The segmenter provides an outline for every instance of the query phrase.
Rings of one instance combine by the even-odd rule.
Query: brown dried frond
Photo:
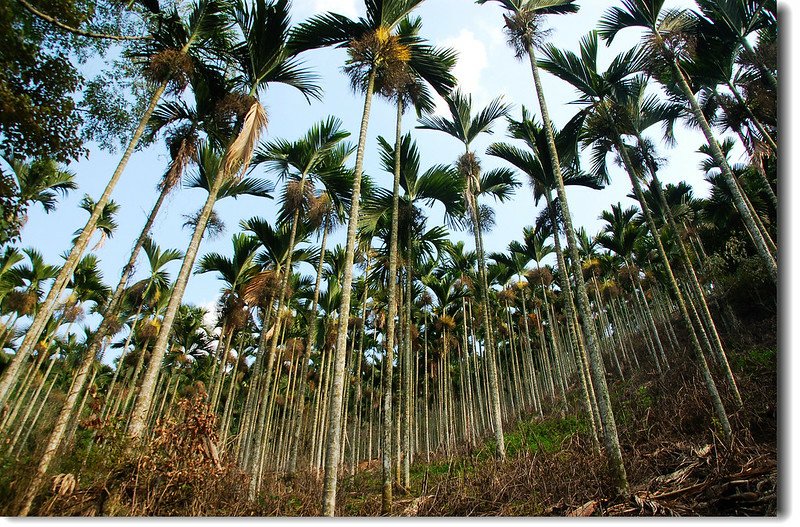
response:
[[[261,305],[266,301],[267,297],[272,297],[279,287],[280,277],[274,270],[270,269],[259,273],[249,280],[245,285],[242,294],[242,298],[246,304],[252,306]]]
[[[183,91],[189,83],[191,76],[194,71],[194,64],[190,56],[178,50],[172,49],[168,49],[152,56],[145,69],[144,75],[151,81],[155,83],[160,84],[165,82],[169,83],[170,90],[175,93]]]
[[[184,171],[188,164],[197,159],[197,146],[198,136],[195,130],[190,127],[183,127],[170,134],[167,138],[167,145],[169,149],[171,160],[167,170],[158,185],[158,190],[168,192],[175,188],[181,180]]]
[[[239,178],[243,176],[249,165],[252,157],[255,146],[263,129],[267,124],[267,116],[266,111],[262,105],[256,99],[249,109],[245,117],[240,131],[237,137],[227,150],[223,163],[223,172],[233,178]]]

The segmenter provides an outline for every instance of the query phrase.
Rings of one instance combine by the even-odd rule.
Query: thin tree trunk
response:
[[[311,306],[309,310],[309,325],[308,336],[305,348],[305,353],[301,369],[300,382],[298,389],[300,393],[297,408],[297,419],[293,433],[294,437],[291,452],[288,472],[292,474],[296,471],[298,450],[299,449],[300,435],[305,407],[305,394],[307,382],[308,367],[316,338],[317,314],[317,307],[320,293],[322,272],[328,234],[328,225],[326,219],[323,224],[323,236],[321,244],[320,258],[318,264],[314,293]]]
[[[156,388],[155,382],[167,349],[168,342],[174,320],[183,297],[200,245],[203,235],[217,199],[218,194],[226,178],[225,173],[217,173],[200,214],[193,235],[187,248],[181,268],[175,282],[165,314],[162,320],[162,324],[151,354],[151,358],[142,383],[132,414],[131,422],[128,431],[128,435],[134,443],[144,437],[145,428],[147,421],[149,408]]]
[[[398,296],[397,288],[398,276],[398,247],[400,182],[401,164],[402,125],[403,105],[399,100],[396,107],[396,136],[395,140],[391,227],[390,236],[388,285],[387,299],[388,305],[388,313],[386,323],[385,367],[383,380],[383,405],[384,419],[383,423],[382,496],[382,514],[387,515],[391,513],[392,499],[391,445],[392,435],[392,412],[394,347],[396,338],[396,324]]]
[[[490,307],[488,293],[488,283],[486,271],[485,255],[483,249],[477,199],[475,195],[477,174],[468,174],[468,180],[467,199],[472,217],[478,262],[478,269],[483,307],[482,312],[483,324],[485,332],[485,357],[489,382],[490,414],[492,422],[496,445],[495,456],[502,461],[506,456],[503,430],[499,383],[496,360],[496,351],[489,316]]]
[[[370,71],[367,87],[357,150],[355,166],[351,209],[348,224],[341,298],[336,348],[332,373],[332,392],[330,400],[330,408],[329,425],[325,463],[325,478],[323,492],[323,516],[333,516],[335,511],[342,428],[340,411],[344,387],[344,369],[347,348],[346,344],[348,319],[350,310],[353,266],[355,252],[356,230],[359,218],[361,191],[361,184],[369,118],[377,71],[374,66]]]
[[[557,184],[557,189],[562,208],[564,224],[568,240],[574,275],[577,287],[578,307],[582,315],[585,340],[589,356],[594,387],[596,392],[603,430],[604,441],[617,489],[621,494],[627,492],[628,483],[605,375],[605,371],[597,344],[587,292],[582,272],[576,239],[565,191],[558,153],[556,147],[550,118],[540,80],[533,47],[529,45],[528,53],[548,144]]]

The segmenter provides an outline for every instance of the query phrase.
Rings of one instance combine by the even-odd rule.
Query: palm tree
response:
[[[327,445],[323,505],[323,515],[334,516],[342,431],[341,412],[344,388],[344,370],[347,351],[347,325],[351,302],[352,270],[355,253],[356,232],[359,216],[364,155],[372,98],[376,89],[378,76],[389,77],[404,71],[411,57],[409,47],[393,32],[415,7],[421,4],[422,0],[371,0],[366,3],[366,16],[355,21],[333,12],[319,15],[298,26],[293,36],[292,45],[299,50],[334,46],[347,49],[349,57],[345,70],[350,77],[353,87],[366,93],[356,155],[352,201],[347,234],[345,270],[341,281],[342,291],[339,326],[333,372],[332,396],[330,402],[329,428]]]
[[[459,158],[458,167],[461,177],[465,180],[464,191],[466,208],[469,212],[471,226],[475,239],[476,249],[478,256],[478,269],[484,306],[483,317],[492,401],[492,416],[496,439],[496,456],[501,459],[505,458],[505,451],[498,381],[488,311],[488,283],[486,277],[486,265],[481,233],[482,219],[486,219],[477,202],[477,195],[483,186],[480,177],[480,166],[476,156],[470,150],[470,143],[482,133],[491,133],[493,123],[501,117],[506,116],[510,108],[499,98],[492,101],[476,115],[472,115],[472,98],[458,90],[446,99],[450,113],[449,118],[437,116],[422,117],[418,128],[441,131],[450,135],[457,139],[464,145],[465,153]],[[508,171],[495,170],[484,175],[484,179],[499,176],[508,178]]]
[[[645,32],[642,43],[646,69],[654,74],[659,81],[666,86],[677,85],[684,98],[689,102],[692,114],[702,130],[713,158],[721,169],[723,178],[730,189],[734,203],[741,216],[747,231],[773,280],[777,281],[777,263],[762,232],[758,228],[755,219],[725,157],[695,96],[682,63],[692,58],[686,56],[683,44],[686,35],[696,21],[686,12],[674,10],[662,10],[664,0],[623,0],[623,8],[613,6],[599,22],[599,34],[609,45],[619,32],[627,28],[642,28]]]
[[[315,125],[301,138],[292,142],[284,140],[274,140],[259,146],[254,157],[253,165],[266,164],[269,171],[279,174],[280,179],[288,179],[283,196],[280,220],[290,220],[289,249],[286,253],[286,262],[277,262],[286,270],[280,274],[280,284],[278,288],[277,313],[281,313],[284,308],[292,264],[291,257],[294,249],[296,235],[301,216],[308,214],[315,181],[329,172],[342,171],[341,161],[343,156],[336,149],[350,134],[342,128],[342,123],[338,118],[329,117]],[[280,317],[270,339],[268,350],[259,350],[267,353],[266,381],[263,386],[263,393],[270,393],[271,373],[280,334]],[[348,154],[353,148],[343,145]],[[256,446],[256,452],[260,452],[260,441]],[[266,323],[262,328],[262,333],[267,331]],[[307,188],[307,180],[312,180]],[[333,158],[336,162],[330,163]]]
[[[268,86],[279,82],[296,88],[307,97],[318,96],[319,90],[308,71],[301,67],[294,52],[288,48],[289,24],[288,0],[257,0],[252,6],[240,0],[233,6],[231,15],[239,32],[239,40],[231,45],[231,53],[237,72],[237,84],[232,95],[247,109],[236,116],[232,131],[237,135],[229,135],[223,152],[218,159],[208,158],[207,179],[210,183],[206,201],[197,217],[194,232],[187,249],[183,264],[176,279],[173,294],[164,316],[161,330],[153,348],[153,357],[144,378],[130,424],[129,434],[134,440],[142,437],[161,362],[166,351],[171,326],[180,303],[203,235],[216,202],[222,195],[222,190],[227,186],[236,186],[249,167],[255,146],[266,123],[266,112],[256,96]]]
[[[391,445],[391,416],[393,367],[394,331],[397,308],[396,298],[398,237],[398,223],[399,192],[402,164],[400,151],[402,120],[406,105],[412,103],[419,114],[433,111],[434,104],[426,83],[430,84],[440,95],[446,95],[457,83],[451,73],[456,57],[452,50],[431,48],[418,36],[422,20],[418,17],[412,20],[407,18],[400,23],[397,32],[400,44],[408,48],[409,58],[405,67],[400,73],[380,76],[376,82],[380,93],[396,100],[395,153],[390,171],[384,158],[384,168],[394,174],[391,211],[392,222],[389,244],[389,277],[387,333],[384,376],[384,445]],[[392,493],[390,448],[384,446],[382,451],[384,476],[382,510],[387,514],[391,511]],[[404,480],[409,484],[409,452],[404,460]],[[402,392],[406,398],[410,389],[407,385]],[[404,423],[408,429],[408,411],[406,411]]]
[[[155,389],[155,383],[163,357],[167,350],[169,330],[179,307],[185,289],[214,205],[221,199],[243,195],[249,195],[266,198],[271,197],[272,185],[264,180],[248,177],[243,179],[225,178],[222,166],[225,161],[219,151],[208,145],[202,145],[198,155],[198,165],[195,171],[190,173],[187,186],[206,190],[208,194],[204,207],[193,221],[194,231],[186,251],[155,341],[150,362],[145,373],[131,420],[128,433],[134,439],[140,438],[147,420],[150,404],[145,405],[145,400],[153,396]]]
[[[606,156],[613,148],[622,159],[654,241],[674,294],[678,300],[679,306],[685,302],[673,274],[671,264],[661,241],[661,236],[649,209],[640,182],[642,169],[636,167],[630,155],[630,149],[623,141],[623,132],[631,133],[640,139],[644,130],[657,123],[664,123],[669,139],[674,121],[681,114],[673,105],[660,103],[655,97],[645,95],[646,82],[641,77],[630,78],[642,59],[642,54],[635,49],[616,57],[605,72],[599,73],[597,66],[598,41],[596,32],[581,40],[581,58],[571,52],[563,52],[550,45],[545,52],[546,58],[541,64],[545,69],[572,84],[580,91],[580,101],[587,106],[583,111],[585,118],[585,127],[582,140],[583,144],[593,146],[594,169],[598,175],[607,176]],[[703,353],[688,311],[682,310],[685,322],[689,330],[696,359],[703,375],[718,418],[726,434],[730,433],[726,414],[710,372],[705,371]],[[687,254],[684,264],[688,270],[693,268]],[[619,253],[618,246],[614,251],[627,259],[627,254]],[[728,378],[736,391],[731,373]],[[656,339],[662,352],[661,343]]]
[[[270,392],[263,386],[268,382],[272,385],[270,377],[277,357],[276,353],[267,355],[264,351],[267,342],[278,330],[279,312],[275,310],[276,291],[280,292],[280,276],[292,273],[292,267],[284,267],[287,261],[293,266],[313,258],[313,254],[305,249],[295,249],[289,245],[294,230],[294,246],[305,241],[311,235],[311,229],[308,223],[301,221],[294,227],[285,223],[278,230],[262,218],[255,217],[240,223],[241,228],[251,233],[258,239],[263,250],[255,259],[261,271],[249,281],[245,294],[250,305],[259,305],[262,311],[260,335],[258,345],[259,351],[253,366],[252,383],[248,394],[247,413],[249,434],[244,437],[245,445],[244,450],[240,450],[240,457],[243,465],[250,467],[253,474],[250,485],[250,495],[255,496],[261,475],[260,466],[266,451],[261,443],[267,440],[265,424],[267,409],[272,402]]]
[[[40,204],[46,214],[54,211],[58,202],[58,195],[64,197],[71,191],[77,189],[77,185],[74,181],[74,173],[60,166],[52,160],[46,159],[38,159],[30,161],[25,161],[14,158],[7,160],[18,187],[17,194],[19,220],[20,226],[24,224],[27,218],[27,211],[31,204]]]
[[[197,0],[190,10],[186,19],[182,19],[175,7],[158,16],[152,38],[143,40],[143,44],[134,55],[136,59],[154,65],[159,63],[163,66],[148,68],[147,73],[154,87],[148,106],[143,114],[119,163],[71,250],[61,271],[54,282],[12,362],[0,378],[0,405],[4,402],[15,379],[22,362],[31,351],[53,311],[70,277],[87,246],[105,207],[130,158],[144,133],[148,122],[162,96],[171,85],[176,86],[176,91],[180,91],[180,80],[195,62],[201,62],[207,55],[219,49],[219,41],[224,39],[224,28],[227,23],[222,0]],[[27,516],[33,497],[25,497],[20,515]],[[29,495],[39,490],[31,488]]]
[[[548,148],[557,184],[557,190],[570,252],[573,275],[576,283],[578,306],[583,323],[585,342],[589,357],[594,386],[597,393],[599,410],[604,433],[604,441],[618,489],[622,492],[627,490],[627,481],[612,407],[610,401],[596,333],[592,322],[591,311],[576,244],[575,232],[569,210],[558,151],[537,65],[535,49],[542,41],[545,35],[542,29],[542,20],[545,15],[577,13],[579,7],[571,0],[497,0],[510,14],[504,16],[509,41],[518,58],[528,57],[547,139]],[[478,0],[480,4],[490,0]]]
[[[314,290],[311,301],[308,305],[307,311],[308,323],[308,334],[305,347],[305,356],[303,360],[299,379],[297,416],[289,463],[289,472],[293,473],[296,468],[300,434],[305,406],[305,396],[309,364],[316,345],[317,327],[317,307],[319,302],[328,236],[343,220],[345,212],[345,202],[349,199],[347,195],[352,188],[352,170],[347,170],[342,173],[342,177],[323,177],[322,181],[326,188],[311,200],[311,216],[316,218],[313,223],[319,223],[318,229],[322,228],[322,239],[320,243],[320,253],[316,269],[316,276]],[[339,149],[338,154],[331,157],[331,162],[341,166],[345,158],[344,149]]]
[[[396,289],[399,245],[399,235],[402,229],[407,256],[405,260],[407,269],[412,269],[412,239],[424,239],[424,220],[419,221],[422,213],[417,204],[423,202],[430,207],[437,202],[444,205],[444,221],[452,225],[458,222],[463,213],[463,203],[461,199],[461,180],[453,167],[437,165],[420,174],[420,154],[410,134],[405,134],[401,139],[399,152],[382,137],[378,137],[382,167],[385,171],[395,173],[397,189],[391,193],[382,189],[377,189],[372,197],[365,203],[362,223],[367,230],[375,231],[380,224],[390,225],[388,244],[388,290],[387,295],[388,309],[386,335],[386,352],[384,376],[384,416],[389,416],[384,424],[384,433],[391,428],[391,390],[395,319],[397,315]],[[391,511],[391,486],[390,449],[384,446],[384,514]],[[385,445],[391,445],[391,436],[384,438]],[[410,392],[410,386],[405,386],[403,392]],[[406,371],[405,380],[410,377]],[[404,192],[400,196],[400,186]],[[408,452],[405,459],[411,458]]]
[[[552,196],[553,190],[557,190],[558,185],[550,154],[547,134],[544,127],[534,121],[524,106],[520,120],[509,118],[509,133],[512,138],[523,141],[525,149],[506,143],[493,143],[487,150],[487,154],[502,159],[521,171],[526,175],[534,193],[534,202],[538,204],[543,196],[546,201],[546,208],[542,211],[541,220],[537,220],[537,232],[552,232],[559,273],[562,278],[561,287],[566,294],[566,315],[569,322],[567,326],[573,349],[576,353],[576,360],[581,366],[581,381],[587,415],[593,416],[592,422],[595,429],[602,428],[595,409],[596,401],[591,381],[586,351],[578,334],[579,330],[568,269],[565,262],[560,239],[563,221],[560,201]],[[581,171],[577,165],[579,160],[577,147],[580,121],[574,119],[561,130],[553,132],[561,166],[562,179],[565,186],[580,186],[597,190],[603,188],[606,180]]]
[[[778,92],[778,84],[775,75],[759,58],[748,39],[750,34],[772,27],[777,27],[777,0],[698,0],[697,3],[703,15],[713,23],[714,28],[725,34],[726,39],[733,41],[745,51],[749,59],[755,62],[757,67],[774,91]]]
[[[658,373],[662,372],[662,362],[667,366],[668,364],[664,349],[653,320],[652,314],[640,285],[639,271],[632,259],[637,246],[644,234],[643,225],[637,224],[634,220],[638,211],[634,206],[623,210],[621,203],[617,203],[601,213],[600,219],[605,222],[603,229],[594,239],[598,245],[615,254],[621,259],[625,266],[621,271],[628,275],[634,302],[639,307],[649,325],[649,330],[658,348],[659,354],[658,356],[653,349],[653,357]],[[660,232],[656,231],[656,236],[660,236]]]
[[[202,68],[198,65],[199,70],[191,79],[195,101],[195,108],[190,108],[185,101],[168,101],[158,106],[149,123],[150,135],[154,135],[162,130],[167,130],[167,142],[170,154],[170,162],[158,185],[159,194],[131,251],[128,261],[122,270],[120,279],[105,311],[102,322],[89,341],[88,345],[90,353],[96,352],[102,341],[108,334],[110,328],[114,327],[122,307],[126,286],[134,271],[135,263],[149,236],[158,214],[166,199],[179,184],[188,165],[192,162],[196,162],[198,150],[200,146],[198,132],[202,130],[210,137],[216,137],[221,131],[214,117],[224,102],[219,91],[214,89],[225,82],[219,73],[207,68]]]

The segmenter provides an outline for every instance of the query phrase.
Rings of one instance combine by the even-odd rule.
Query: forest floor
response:
[[[704,385],[689,356],[673,356],[671,368],[662,375],[638,371],[624,379],[610,377],[609,382],[630,490],[622,496],[616,492],[603,458],[594,452],[588,425],[554,406],[545,417],[525,417],[505,433],[506,461],[493,459],[494,443],[491,439],[448,460],[440,454],[428,463],[417,458],[411,469],[411,488],[395,487],[394,516],[776,516],[778,508],[777,422],[777,335],[775,318],[744,323],[735,334],[728,334],[725,343],[745,406],[729,415],[736,436],[732,442],[724,442],[712,416]],[[349,516],[380,515],[381,469],[376,459],[367,470],[340,481],[338,514]],[[319,484],[309,478],[308,482],[276,482],[266,500],[260,503],[261,515],[319,515]],[[729,411],[735,407],[731,396],[719,383]],[[578,408],[577,400],[568,400],[570,409]]]
[[[437,453],[429,461],[418,456],[412,465],[410,488],[395,485],[393,516],[775,516],[778,510],[777,467],[778,394],[776,318],[771,316],[765,319],[742,321],[737,330],[722,335],[745,405],[736,411],[730,394],[719,382],[734,431],[734,441],[724,442],[713,418],[705,388],[689,355],[672,351],[670,368],[661,376],[645,365],[623,378],[608,377],[630,490],[623,495],[617,494],[602,456],[595,453],[588,424],[579,418],[578,386],[572,386],[565,410],[557,401],[547,401],[544,417],[529,414],[509,424],[505,436],[507,460],[495,460],[493,439],[451,454]],[[78,474],[78,483],[55,479],[47,494],[39,498],[33,512],[47,516],[102,515],[213,516],[316,516],[321,514],[322,479],[307,473],[269,479],[262,494],[255,502],[247,500],[247,476],[231,463],[207,460],[197,442],[213,424],[199,417],[158,433],[149,452],[131,457],[93,457],[72,467],[68,459],[61,464],[61,472]],[[337,516],[376,516],[381,514],[381,468],[375,459],[352,476],[344,473],[339,480]],[[0,493],[11,499],[24,484],[23,466],[18,465],[0,481]],[[7,500],[6,514],[13,510],[12,499]]]

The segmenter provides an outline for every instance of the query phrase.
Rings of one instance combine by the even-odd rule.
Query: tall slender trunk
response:
[[[161,327],[152,350],[151,357],[138,395],[133,409],[128,434],[134,443],[143,438],[149,410],[156,386],[155,382],[167,349],[170,334],[178,309],[180,305],[209,219],[212,213],[220,190],[226,178],[226,174],[218,172],[210,188],[207,199],[199,215],[195,229],[187,249],[163,318]]]
[[[413,290],[412,279],[412,251],[411,228],[408,232],[407,247],[408,255],[406,273],[405,317],[406,321],[405,328],[405,336],[404,371],[402,396],[404,433],[403,438],[403,485],[407,490],[410,486],[410,467],[413,450],[411,442],[412,413],[411,408],[415,386],[413,382],[412,363],[413,365],[411,335]]]
[[[472,218],[474,234],[478,259],[478,269],[483,307],[482,312],[483,323],[485,334],[485,348],[487,368],[489,383],[490,413],[496,444],[495,454],[498,459],[505,459],[506,455],[502,419],[502,414],[499,383],[496,359],[496,353],[489,315],[490,306],[488,292],[488,282],[486,274],[486,265],[481,232],[477,199],[475,192],[477,188],[477,174],[468,174],[467,197],[468,205]]]
[[[293,433],[293,439],[288,471],[291,475],[296,469],[300,437],[305,407],[305,394],[307,382],[308,368],[316,338],[317,314],[317,308],[321,286],[321,279],[329,227],[326,219],[323,223],[323,236],[321,244],[320,258],[318,262],[314,293],[309,311],[308,333],[299,382],[298,390],[297,417]]]
[[[337,340],[332,375],[332,393],[330,399],[330,409],[328,437],[325,461],[325,473],[323,493],[323,516],[334,516],[335,510],[342,425],[341,420],[341,404],[344,388],[344,370],[347,348],[346,344],[348,319],[350,310],[353,267],[355,253],[356,231],[359,218],[361,191],[361,184],[369,118],[377,71],[374,65],[370,71],[366,92],[355,165],[351,210],[348,222],[344,269],[342,280],[342,293],[339,315]]]
[[[528,54],[546,134],[550,156],[556,178],[558,195],[562,208],[564,224],[569,245],[572,266],[577,288],[578,308],[581,313],[585,339],[590,361],[591,371],[603,428],[604,442],[617,488],[620,493],[627,492],[628,484],[612,406],[606,381],[604,365],[597,344],[597,339],[594,329],[590,305],[582,272],[576,237],[569,210],[557,148],[536,62],[533,46],[528,46]]]
[[[671,209],[668,204],[660,181],[657,175],[657,169],[653,159],[647,156],[646,160],[665,219],[675,235],[676,241],[683,264],[686,269],[690,284],[693,288],[700,304],[701,311],[713,341],[713,346],[711,350],[715,352],[738,406],[741,407],[743,403],[735,377],[730,366],[706,299],[706,295],[699,281],[690,255],[682,238]],[[670,268],[671,284],[673,292],[680,291]],[[643,140],[640,134],[636,134],[637,140],[640,145]],[[665,252],[662,258],[666,258]],[[657,244],[661,244],[660,239]],[[663,251],[663,245],[660,250]]]
[[[382,514],[389,515],[392,509],[392,478],[391,457],[392,425],[393,367],[397,308],[398,243],[399,221],[399,207],[401,160],[403,103],[398,101],[396,109],[396,135],[395,139],[392,207],[389,255],[388,286],[387,298],[388,306],[388,312],[386,322],[386,339],[384,359],[385,363],[384,376],[382,376],[383,390],[382,467]]]
[[[588,356],[579,335],[580,330],[578,326],[572,286],[569,279],[569,270],[566,265],[558,228],[559,224],[550,189],[546,189],[544,193],[553,227],[554,246],[557,258],[558,268],[561,274],[563,283],[561,284],[566,294],[566,305],[567,331],[570,336],[577,363],[581,371],[580,380],[583,393],[583,401],[586,413],[590,420],[592,428],[593,448],[599,452],[600,445],[598,432],[602,430],[602,425],[599,420],[599,415],[595,410],[597,403],[588,365]]]
[[[717,418],[719,420],[725,434],[729,439],[732,434],[730,424],[723,404],[710,371],[687,308],[686,302],[673,273],[672,268],[661,240],[660,235],[648,206],[640,183],[634,169],[626,147],[621,144],[621,140],[617,137],[617,149],[627,170],[637,198],[644,213],[647,223],[655,242],[673,292],[678,302],[685,325],[689,333],[696,362],[701,371]],[[676,236],[680,236],[679,232],[675,231]],[[665,214],[670,209],[666,207]]]

